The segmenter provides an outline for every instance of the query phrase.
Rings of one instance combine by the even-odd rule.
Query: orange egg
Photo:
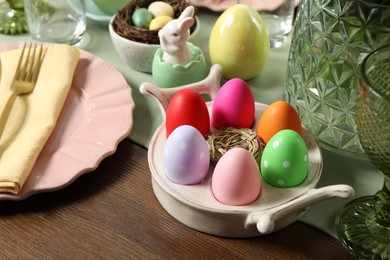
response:
[[[266,145],[269,140],[273,135],[282,130],[287,129],[294,130],[302,136],[302,127],[300,119],[295,109],[288,103],[284,101],[276,101],[267,107],[262,114],[259,121],[257,129],[257,134],[261,141]]]

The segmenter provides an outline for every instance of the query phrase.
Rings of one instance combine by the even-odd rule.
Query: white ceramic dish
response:
[[[80,49],[81,54],[79,62],[75,72],[71,88],[55,128],[48,141],[39,156],[34,167],[20,193],[16,195],[0,193],[0,200],[20,200],[37,193],[57,190],[69,185],[80,176],[96,168],[104,158],[114,153],[119,142],[128,136],[133,124],[133,114],[134,104],[131,94],[131,89],[121,74],[101,59]],[[10,43],[8,44],[0,44],[0,53],[21,47],[22,43]]]
[[[189,186],[176,184],[170,181],[166,176],[163,169],[163,152],[166,139],[165,124],[162,124],[156,131],[150,143],[148,156],[149,164],[152,175],[152,185],[156,196],[163,207],[174,217],[181,222],[194,229],[211,234],[228,237],[246,237],[257,236],[270,233],[289,225],[303,215],[309,206],[321,200],[331,197],[341,197],[346,198],[353,195],[353,189],[347,185],[335,185],[316,189],[315,187],[321,176],[323,163],[321,151],[315,137],[307,128],[303,128],[303,137],[309,152],[309,168],[308,175],[304,183],[297,187],[284,189],[273,187],[262,181],[262,192],[260,198],[252,204],[244,206],[229,206],[219,203],[213,196],[211,190],[211,180],[212,170],[211,168],[208,177],[202,184]],[[141,93],[150,96],[156,100],[160,106],[164,118],[170,99],[175,93],[183,88],[191,88],[201,93],[208,93],[213,100],[219,88],[221,70],[219,65],[213,65],[209,77],[198,83],[172,89],[160,89],[149,83],[142,84],[140,88]],[[261,114],[267,106],[263,104],[255,103],[256,113],[255,118],[259,119]],[[210,112],[213,103],[208,101],[207,105]],[[258,126],[256,120],[254,127]]]

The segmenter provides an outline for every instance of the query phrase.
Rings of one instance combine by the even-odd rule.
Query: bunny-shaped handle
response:
[[[164,51],[163,58],[164,61],[170,64],[183,64],[188,62],[192,60],[192,55],[187,45],[187,41],[190,33],[189,29],[193,25],[195,21],[193,17],[195,10],[193,6],[188,6],[181,14],[178,18],[170,21],[161,29],[158,33],[162,50]]]
[[[142,83],[140,87],[140,91],[143,95],[152,97],[156,102],[159,106],[164,120],[165,120],[167,108],[172,97],[178,92],[183,89],[190,88],[196,91],[201,94],[205,93],[209,95],[213,99],[214,99],[219,89],[222,76],[222,67],[218,64],[214,64],[211,68],[208,76],[204,79],[198,82],[190,84],[185,85],[180,87],[170,88],[160,88],[149,82]]]

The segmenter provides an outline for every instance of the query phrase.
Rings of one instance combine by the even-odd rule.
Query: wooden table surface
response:
[[[336,239],[312,227],[298,221],[275,233],[260,237],[245,239],[236,239],[217,237],[199,232],[180,223],[165,211],[156,199],[152,189],[146,149],[126,139],[119,144],[117,152],[104,160],[95,171],[85,174],[65,189],[53,192],[38,194],[19,202],[0,201],[0,258],[24,258],[29,257],[46,259],[55,258],[73,259],[84,258],[94,259],[153,258],[175,259],[179,258],[194,259],[304,259],[348,259],[349,257]]]

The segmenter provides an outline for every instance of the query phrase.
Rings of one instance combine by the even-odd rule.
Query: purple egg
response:
[[[164,149],[164,170],[166,175],[172,182],[180,184],[189,185],[201,183],[206,177],[209,171],[210,157],[208,146],[206,141],[200,132],[194,127],[187,125],[183,125],[178,127],[171,133],[166,142]]]

